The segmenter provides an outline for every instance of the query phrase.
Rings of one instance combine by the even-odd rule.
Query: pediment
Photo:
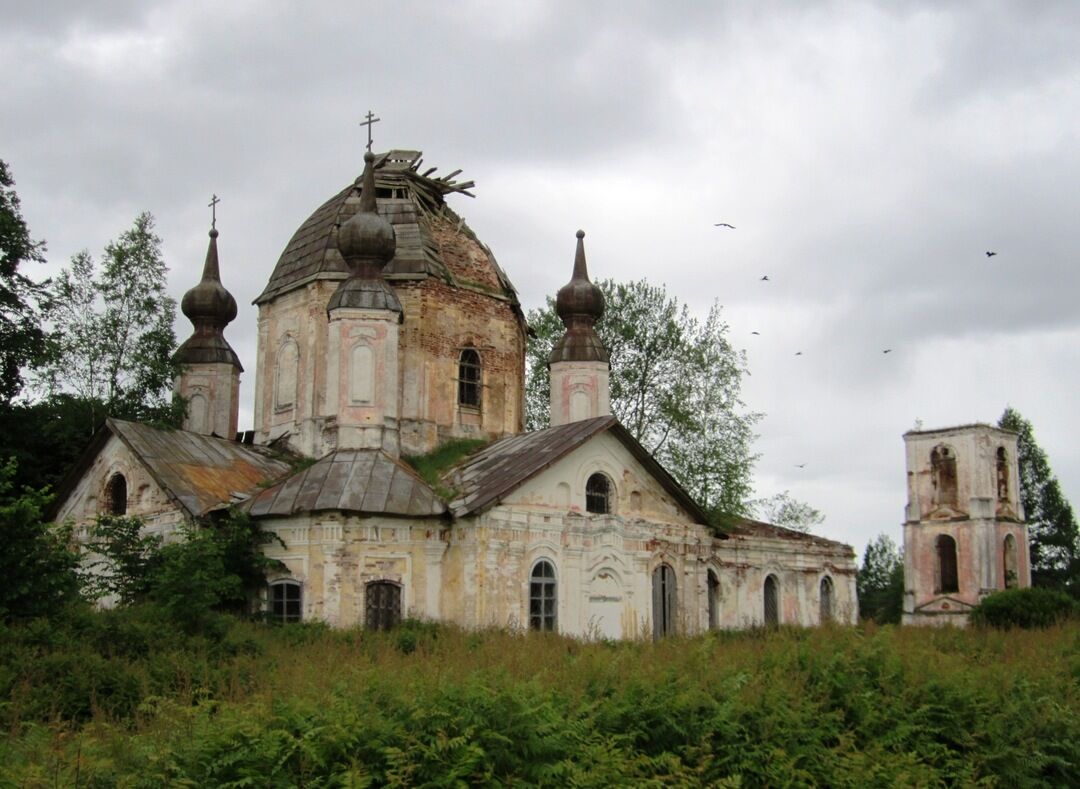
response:
[[[973,607],[971,604],[958,599],[958,598],[946,595],[935,599],[915,608],[915,612],[923,614],[947,614],[968,613]]]

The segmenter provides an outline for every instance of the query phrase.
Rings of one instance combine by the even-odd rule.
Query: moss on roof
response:
[[[453,497],[454,493],[443,485],[441,479],[446,472],[465,458],[473,454],[489,444],[489,440],[479,439],[452,439],[442,444],[432,451],[422,455],[403,455],[402,460],[410,466],[443,498],[448,501]]]

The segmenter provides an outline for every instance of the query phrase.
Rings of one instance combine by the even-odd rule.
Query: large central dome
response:
[[[457,172],[441,178],[434,177],[434,168],[419,172],[421,153],[417,151],[394,150],[376,155],[374,164],[377,209],[393,225],[397,252],[382,274],[390,281],[436,277],[453,286],[499,294],[516,306],[518,302],[516,291],[490,251],[445,202],[445,195],[455,192],[470,195],[471,182],[456,182],[451,179]],[[315,210],[293,235],[277,263],[268,283],[254,303],[262,304],[316,279],[346,279],[350,270],[338,251],[337,236],[339,227],[359,210],[361,185],[359,178]]]

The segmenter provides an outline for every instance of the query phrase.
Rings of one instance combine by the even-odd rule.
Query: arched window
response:
[[[302,617],[302,608],[301,585],[293,580],[283,580],[274,582],[269,585],[269,616],[272,621],[282,623],[300,622]]]
[[[389,630],[398,624],[401,619],[401,588],[398,584],[387,581],[377,581],[368,583],[365,588],[365,607],[366,611],[365,622],[367,628],[375,630]]]
[[[719,625],[720,589],[720,582],[716,572],[711,569],[707,571],[707,594],[708,616],[708,627],[712,630],[718,629]]]
[[[826,576],[821,579],[820,586],[820,623],[826,623],[832,621],[833,617],[833,594],[834,588],[832,579]]]
[[[1009,498],[1009,474],[1007,453],[1004,447],[998,447],[996,455],[997,498],[1001,502],[1007,502]]]
[[[1004,584],[1006,589],[1017,588],[1019,583],[1017,564],[1017,543],[1015,538],[1011,533],[1004,538],[1003,546]]]
[[[128,496],[126,479],[122,474],[116,473],[110,479],[107,486],[107,509],[109,514],[113,515],[122,516],[126,514]]]
[[[612,512],[613,485],[607,475],[597,471],[589,477],[586,484],[586,508],[587,512],[599,514],[608,514]]]
[[[458,391],[458,401],[459,405],[479,408],[481,404],[481,360],[478,352],[472,348],[465,348],[461,353],[459,358]]]
[[[676,599],[676,580],[674,571],[668,564],[661,564],[654,570],[652,580],[653,624],[654,639],[669,635],[674,634],[677,610]]]
[[[557,584],[553,565],[545,560],[541,560],[533,567],[530,578],[530,612],[529,625],[531,630],[550,631],[555,631],[557,619]]]
[[[951,448],[944,445],[940,445],[931,452],[931,464],[932,480],[934,487],[934,504],[938,507],[944,507],[956,509],[958,505],[957,486],[957,464],[955,452]]]
[[[764,619],[765,625],[771,627],[779,625],[779,597],[778,582],[775,576],[770,574],[765,580],[763,593],[764,601]]]
[[[276,361],[274,402],[276,410],[287,410],[293,408],[296,401],[298,375],[299,353],[297,344],[291,339],[287,337],[278,350]]]
[[[936,593],[958,593],[957,549],[955,540],[949,535],[939,535],[936,540],[937,574],[937,584]]]

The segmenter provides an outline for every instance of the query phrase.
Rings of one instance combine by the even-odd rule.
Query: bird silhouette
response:
[[[892,349],[884,349],[882,354],[886,354],[891,353]]]
[[[989,258],[999,254],[994,251],[986,251],[985,255]]]
[[[760,278],[760,281],[769,281],[769,279],[768,275],[765,275]]]
[[[760,332],[756,331],[752,331],[751,334],[754,335],[760,336]]]
[[[714,223],[714,227],[724,227],[732,229],[736,229],[734,228],[736,227],[730,224],[721,222],[722,223]]]
[[[803,463],[799,464],[795,464],[794,463],[795,467],[802,469],[803,467],[804,469],[807,464],[806,463]]]
[[[801,351],[797,351],[795,354],[795,356],[799,356],[803,355],[803,352]]]

